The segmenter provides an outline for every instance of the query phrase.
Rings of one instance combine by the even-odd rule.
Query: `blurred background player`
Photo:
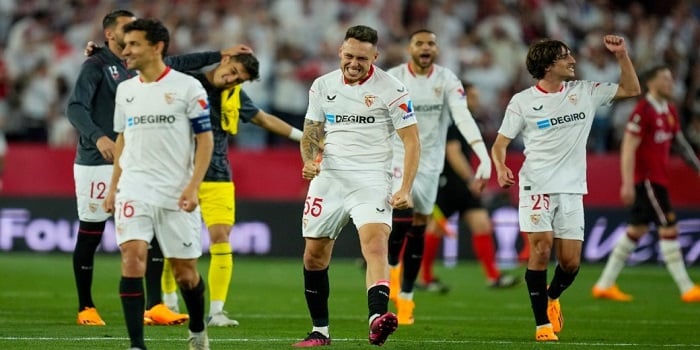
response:
[[[421,279],[420,288],[430,291],[447,292],[449,288],[433,275],[433,267],[443,236],[447,233],[444,221],[455,213],[459,213],[459,218],[463,220],[472,236],[472,248],[486,275],[489,287],[498,288],[505,288],[514,286],[519,283],[519,279],[513,276],[503,274],[496,265],[496,252],[493,235],[493,227],[488,211],[484,206],[481,199],[483,185],[475,178],[470,162],[470,153],[466,142],[459,132],[455,125],[450,125],[447,132],[447,138],[445,152],[445,165],[440,179],[433,217],[426,228],[425,245],[421,267]],[[468,107],[474,116],[480,104],[478,91],[473,85],[467,82],[463,82],[467,97]]]
[[[632,301],[632,296],[623,292],[616,286],[615,282],[630,255],[635,249],[640,238],[648,232],[650,223],[654,223],[658,231],[659,239],[659,252],[668,270],[680,291],[682,302],[700,302],[700,288],[691,281],[685,266],[678,236],[677,218],[672,208],[668,193],[670,179],[668,169],[671,148],[674,141],[678,151],[683,158],[700,176],[700,162],[681,131],[679,115],[673,103],[674,80],[670,68],[664,65],[652,67],[643,77],[647,91],[645,97],[640,99],[629,118],[623,139],[621,151],[621,168],[622,182],[620,193],[623,204],[631,207],[630,219],[625,234],[620,237],[609,257],[603,272],[591,291],[595,298],[608,299],[619,301]]]
[[[83,325],[104,325],[105,323],[95,308],[91,291],[93,275],[94,256],[103,234],[106,221],[111,215],[103,210],[102,204],[107,190],[110,185],[116,135],[113,129],[115,96],[117,85],[123,81],[138,74],[125,66],[122,52],[125,45],[124,40],[123,26],[135,20],[134,14],[125,10],[115,10],[104,16],[102,23],[106,49],[96,49],[93,54],[93,45],[89,43],[86,53],[91,56],[83,63],[67,107],[67,117],[79,133],[74,169],[74,175],[78,215],[80,222],[73,257],[73,269],[77,288],[79,309],[77,323]],[[169,57],[165,58],[166,64],[177,70],[194,70],[220,61],[222,52],[205,52],[194,54]],[[171,313],[160,301],[160,288],[159,284],[153,289],[147,285],[149,308],[156,307],[153,313],[157,322],[165,324],[185,322],[187,315]],[[148,260],[149,272],[160,276],[162,269],[163,259],[157,244],[152,244],[155,249]],[[249,51],[249,48],[240,46],[222,53]]]
[[[210,105],[212,128],[214,136],[214,150],[210,164],[199,192],[199,197],[202,216],[210,236],[210,251],[211,257],[208,275],[210,303],[208,321],[208,326],[237,326],[239,321],[229,318],[224,309],[233,272],[233,255],[229,238],[235,219],[235,187],[232,177],[232,170],[228,159],[229,135],[237,134],[239,121],[250,122],[275,134],[299,141],[302,132],[277,117],[259,109],[241,88],[243,82],[259,79],[259,62],[253,54],[246,53],[230,56],[224,56],[216,67],[203,73],[193,72],[188,73],[201,82],[208,94]],[[179,311],[175,280],[166,262],[162,277],[163,297],[166,305],[172,310]],[[161,276],[153,276],[158,282]]]
[[[422,29],[410,34],[407,50],[410,56],[409,62],[387,70],[405,84],[411,97],[418,122],[421,147],[421,160],[411,194],[415,206],[411,209],[394,211],[392,231],[389,240],[389,262],[391,279],[390,298],[396,305],[399,324],[413,324],[415,303],[413,299],[413,289],[420,268],[423,253],[426,227],[432,214],[437,194],[439,178],[445,157],[445,147],[447,128],[453,120],[456,127],[480,160],[475,175],[476,185],[483,188],[491,173],[491,161],[479,130],[469,110],[465,108],[466,102],[465,92],[461,82],[452,71],[434,63],[439,53],[436,34],[426,29]],[[399,139],[395,139],[393,161],[393,186],[396,191],[402,184],[404,174],[403,165],[403,146]]]
[[[143,281],[147,267],[148,245],[156,235],[164,257],[171,263],[190,317],[188,345],[190,350],[209,350],[209,342],[204,321],[205,307],[204,298],[205,284],[197,269],[197,262],[202,253],[201,242],[201,214],[198,207],[199,187],[210,163],[213,146],[213,138],[206,91],[197,80],[185,74],[171,69],[164,61],[170,42],[169,32],[160,21],[151,19],[138,19],[124,26],[124,54],[128,68],[138,70],[139,74],[118,85],[115,98],[114,129],[118,133],[115,149],[113,171],[109,189],[103,203],[105,211],[114,213],[117,240],[121,253],[121,275],[119,291],[124,317],[132,349],[146,349],[144,335],[145,299]]]

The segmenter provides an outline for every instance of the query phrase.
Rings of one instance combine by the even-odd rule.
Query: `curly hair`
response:
[[[532,77],[538,80],[544,78],[547,68],[551,66],[556,60],[561,58],[561,52],[563,47],[567,52],[571,50],[566,44],[558,40],[547,39],[543,39],[531,45],[528,51],[526,62],[527,71],[532,75]]]

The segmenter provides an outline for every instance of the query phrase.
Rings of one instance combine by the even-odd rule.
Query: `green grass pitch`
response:
[[[590,296],[591,287],[603,265],[584,265],[575,283],[561,298],[565,324],[558,343],[539,344],[534,341],[534,323],[524,283],[510,290],[494,290],[487,288],[480,267],[472,262],[461,262],[456,268],[437,267],[437,274],[453,288],[447,296],[416,291],[416,324],[399,328],[388,340],[383,349],[654,349],[700,349],[700,306],[681,303],[677,289],[663,266],[654,265],[632,266],[625,269],[618,282],[624,290],[634,295],[636,299],[629,304],[595,300]],[[93,292],[99,311],[107,323],[107,327],[82,327],[75,324],[77,304],[70,255],[55,254],[1,253],[0,258],[0,349],[127,349],[129,345],[118,296],[119,257],[115,255],[97,255]],[[289,260],[236,256],[233,279],[226,308],[242,325],[235,328],[209,328],[212,349],[291,349],[291,344],[304,337],[310,328],[303,292],[301,259]],[[351,260],[336,260],[330,265],[331,294],[330,298],[332,349],[368,349],[365,292],[363,273]],[[145,330],[149,349],[185,349],[186,326],[151,327]],[[698,267],[689,267],[691,277],[700,281]],[[206,275],[208,258],[201,259],[200,272]],[[513,271],[522,277],[524,270],[521,266]]]

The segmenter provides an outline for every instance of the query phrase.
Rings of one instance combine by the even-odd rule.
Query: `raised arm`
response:
[[[637,96],[641,93],[641,89],[637,74],[628,54],[624,38],[613,35],[606,35],[604,38],[604,44],[607,49],[614,54],[618,62],[620,69],[620,76],[619,87],[613,99],[619,99]]]
[[[262,110],[258,110],[258,113],[252,118],[251,122],[260,127],[278,135],[283,136],[295,141],[300,141],[302,135],[302,131],[292,126],[283,120],[274,115],[268,113]]]

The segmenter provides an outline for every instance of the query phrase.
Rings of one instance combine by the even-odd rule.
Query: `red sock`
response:
[[[440,243],[442,237],[435,234],[431,232],[426,231],[425,236],[424,243],[425,241],[423,256],[421,266],[421,276],[423,283],[427,284],[428,283],[435,279],[433,272],[433,265],[438,253]]]
[[[495,261],[495,248],[492,235],[490,234],[472,234],[472,239],[473,249],[476,256],[482,265],[483,269],[489,280],[495,280],[499,278],[500,274]]]

